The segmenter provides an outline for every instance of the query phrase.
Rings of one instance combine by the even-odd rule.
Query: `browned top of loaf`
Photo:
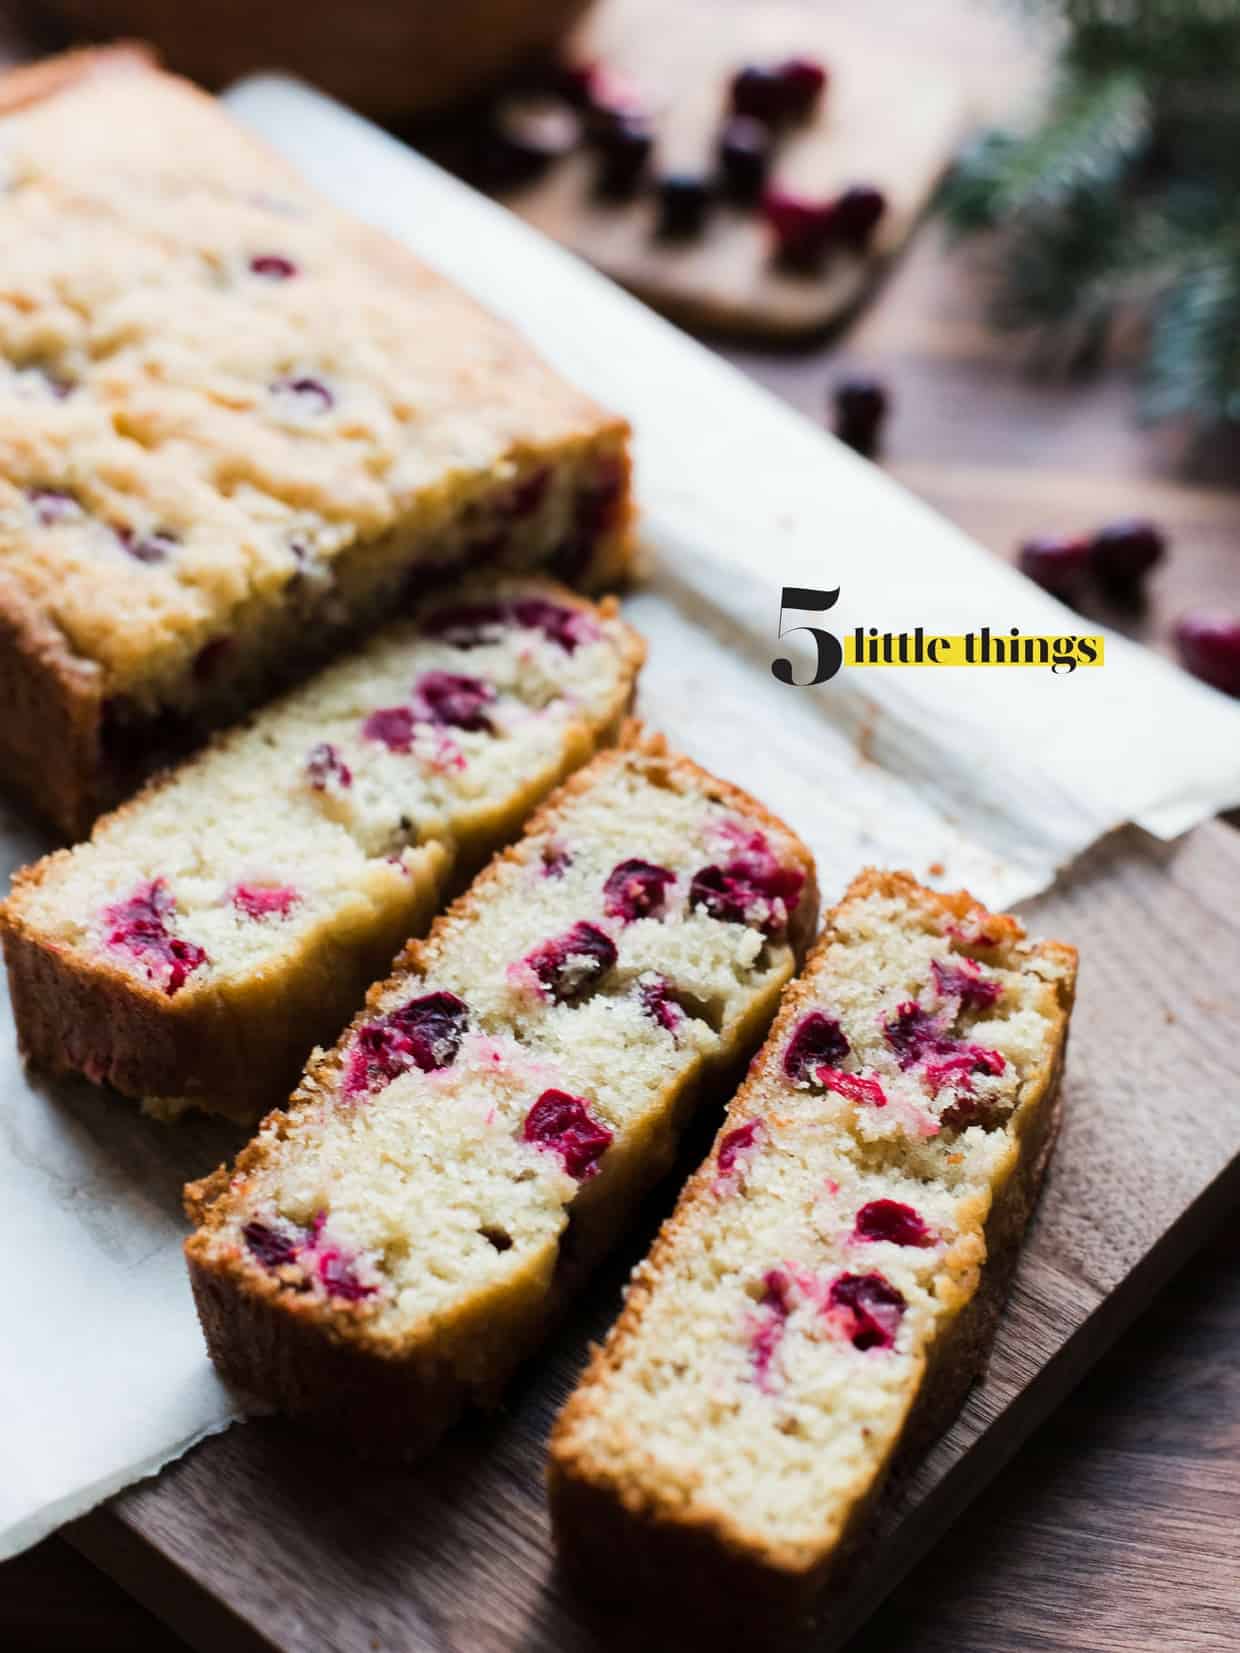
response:
[[[210,639],[224,617],[278,597],[291,574],[291,537],[328,562],[350,545],[404,526],[432,528],[484,482],[501,485],[521,459],[603,438],[622,443],[626,427],[558,377],[516,333],[394,242],[329,205],[210,98],[131,47],[74,54],[0,76],[0,241],[6,252],[0,295],[0,592],[6,605],[47,617],[77,653],[123,685]],[[39,522],[29,496],[36,489],[66,491],[85,506],[84,522]],[[110,526],[173,537],[176,555],[144,560],[119,550]],[[331,406],[279,393],[279,388],[310,379],[329,388]]]

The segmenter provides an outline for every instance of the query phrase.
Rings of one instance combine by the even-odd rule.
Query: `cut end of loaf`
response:
[[[98,823],[90,842],[20,872],[0,913],[21,1046],[35,1063],[109,1082],[170,1118],[189,1101],[250,1120],[289,1091],[309,1046],[336,1031],[369,981],[408,937],[424,928],[449,878],[462,882],[560,779],[618,734],[645,649],[610,600],[598,608],[546,580],[508,580],[463,586],[425,605],[417,618],[399,623]]]

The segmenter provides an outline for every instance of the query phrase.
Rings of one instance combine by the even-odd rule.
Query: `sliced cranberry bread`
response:
[[[802,844],[754,802],[633,729],[621,750],[604,754],[570,780],[420,943],[414,943],[330,1053],[316,1053],[287,1113],[273,1113],[234,1165],[186,1191],[191,1215],[201,1225],[186,1245],[196,1299],[212,1358],[240,1389],[376,1447],[424,1448],[469,1401],[488,1403],[543,1332],[566,1291],[626,1223],[638,1198],[667,1168],[692,1106],[758,1044],[815,925],[816,899],[811,858]]]
[[[131,50],[87,52],[0,77],[0,237],[5,259],[0,305],[0,775],[74,838],[170,750],[235,717],[443,575],[481,564],[552,571],[591,590],[615,581],[628,565],[627,428],[557,377],[517,335],[399,247],[322,201],[209,98]]]
[[[570,1563],[600,1590],[682,1602],[695,1620],[722,1615],[751,1633],[807,1605],[859,1532],[896,1451],[944,1428],[980,1366],[1055,1130],[1055,1099],[1074,991],[1076,953],[1060,943],[1029,943],[1014,918],[988,913],[965,894],[935,895],[904,874],[864,872],[837,906],[701,1167],[630,1285],[623,1313],[554,1426],[549,1484],[558,1540]]]
[[[333,1037],[409,936],[423,931],[450,886],[460,887],[557,783],[619,735],[645,648],[607,599],[600,609],[547,582],[512,579],[461,591],[380,633],[356,656],[328,668],[97,823],[90,842],[52,855],[18,874],[0,920],[19,1044],[29,1062],[51,1072],[79,1071],[165,1111],[190,1103],[249,1122],[287,1097],[313,1044]]]

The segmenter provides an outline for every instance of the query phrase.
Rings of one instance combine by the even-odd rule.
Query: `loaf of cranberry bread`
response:
[[[944,1428],[980,1367],[1055,1131],[1056,1097],[1074,991],[1076,952],[1059,942],[1030,943],[1013,917],[992,915],[965,894],[935,895],[901,873],[861,874],[837,906],[701,1167],[631,1282],[622,1315],[554,1426],[549,1483],[558,1541],[573,1568],[598,1590],[682,1604],[697,1622],[719,1615],[753,1635],[808,1606],[860,1532],[894,1455]]]
[[[397,246],[319,199],[208,97],[131,51],[86,52],[0,77],[0,726],[0,776],[74,838],[163,758],[238,715],[441,577],[478,565],[551,572],[590,591],[615,582],[628,565],[627,427],[560,380],[515,333]]]
[[[189,1103],[250,1122],[287,1097],[312,1046],[335,1035],[408,937],[423,931],[449,886],[459,888],[559,781],[619,735],[645,648],[608,598],[599,609],[546,581],[514,577],[432,601],[419,618],[395,622],[352,658],[332,665],[99,821],[89,842],[54,854],[18,874],[0,918],[18,1040],[26,1059],[45,1071],[80,1071],[167,1112]]]
[[[690,1110],[758,1044],[814,927],[817,905],[811,858],[802,843],[754,802],[637,731],[575,775],[402,960],[329,1053],[317,1052],[287,1111],[271,1115],[235,1164],[187,1190],[189,1213],[201,1226],[186,1244],[194,1290],[210,1352],[225,1376],[245,1391],[375,1448],[424,1449],[468,1402],[493,1403],[510,1371],[533,1348],[568,1290],[630,1218],[640,1195],[667,1169]]]

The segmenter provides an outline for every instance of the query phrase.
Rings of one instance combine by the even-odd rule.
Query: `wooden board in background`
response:
[[[653,234],[656,206],[649,189],[625,205],[595,201],[592,195],[593,156],[583,149],[554,164],[543,178],[505,198],[514,211],[683,324],[745,335],[792,337],[823,328],[851,307],[874,280],[877,266],[903,246],[971,119],[969,102],[950,56],[907,46],[889,23],[872,26],[860,8],[832,12],[819,5],[756,1],[727,5],[700,0],[601,0],[577,34],[571,53],[576,60],[600,63],[632,80],[652,112],[658,144],[653,170],[710,174],[730,77],[741,66],[806,54],[827,64],[830,80],[819,115],[780,144],[772,179],[777,186],[821,200],[852,184],[876,185],[888,199],[871,255],[841,253],[817,276],[781,272],[770,258],[770,233],[758,212],[719,205],[701,235],[685,242],[660,242]]]

